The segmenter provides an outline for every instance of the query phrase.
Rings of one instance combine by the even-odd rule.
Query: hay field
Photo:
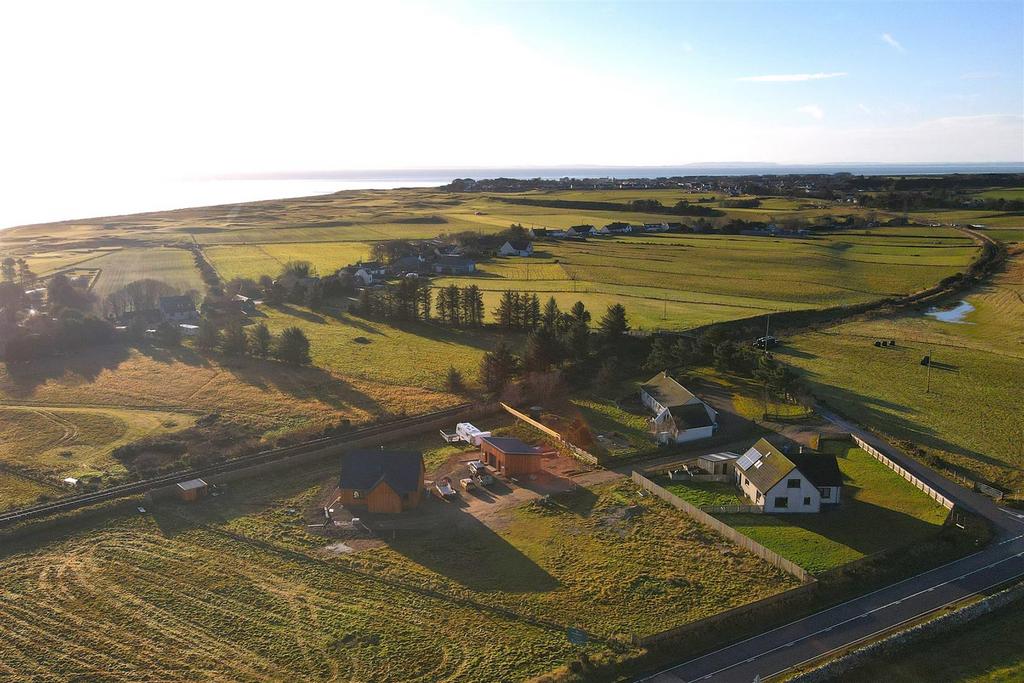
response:
[[[891,435],[912,441],[958,466],[1013,489],[1024,487],[1024,414],[1021,389],[1024,384],[1024,257],[1016,256],[1007,271],[964,298],[977,309],[961,323],[941,322],[920,314],[852,322],[805,335],[780,348],[777,356],[804,371],[822,397],[851,417]],[[931,393],[925,393],[927,386],[926,368],[918,363],[926,353],[940,364],[931,369]],[[897,340],[897,348],[875,348],[872,341],[879,338]]]
[[[294,260],[309,261],[322,276],[331,274],[341,266],[368,259],[373,245],[366,242],[353,241],[347,242],[268,244],[249,244],[233,246],[220,245],[204,247],[203,251],[224,280],[230,280],[236,277],[257,278],[264,274],[275,277],[281,273],[284,263]]]
[[[88,267],[101,269],[91,289],[100,299],[134,281],[147,278],[162,281],[182,292],[192,290],[203,291],[203,284],[190,252],[185,249],[162,247],[133,248],[114,251],[95,259],[88,260]]]
[[[0,641],[0,676],[19,678],[86,678],[101,675],[108,680],[135,680],[159,671],[162,679],[298,680],[509,681],[537,675],[575,657],[580,648],[566,641],[565,626],[582,627],[598,639],[618,633],[651,633],[792,587],[796,581],[736,548],[723,553],[722,540],[657,500],[638,498],[620,485],[582,490],[550,511],[509,509],[492,528],[461,512],[456,523],[400,531],[395,537],[355,554],[329,552],[330,539],[307,534],[301,512],[316,504],[321,488],[307,478],[283,477],[273,482],[251,480],[200,506],[159,505],[148,515],[111,521],[96,530],[35,545],[17,544],[0,551],[0,620],[10,637]],[[620,512],[637,502],[643,513],[627,519]]]

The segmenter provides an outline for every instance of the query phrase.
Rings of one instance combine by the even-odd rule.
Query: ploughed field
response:
[[[535,676],[576,657],[581,648],[566,640],[566,627],[583,628],[597,644],[608,638],[655,633],[795,586],[795,580],[734,547],[651,496],[639,498],[632,484],[609,484],[558,497],[549,509],[529,504],[493,515],[486,523],[448,504],[429,500],[421,510],[402,516],[413,524],[350,554],[327,548],[337,541],[307,532],[306,517],[314,517],[327,489],[293,475],[238,483],[221,496],[193,506],[164,502],[145,515],[107,520],[79,533],[38,537],[33,544],[8,543],[0,553],[0,625],[10,637],[0,640],[0,677],[45,679],[102,676],[108,680],[138,680],[158,671],[163,680],[227,679],[236,680],[308,679],[508,681]],[[414,520],[430,508],[447,520]],[[333,483],[334,471],[323,471],[325,488]]]

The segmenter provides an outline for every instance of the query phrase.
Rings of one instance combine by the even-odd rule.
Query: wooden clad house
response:
[[[421,453],[412,451],[358,450],[343,454],[341,458],[341,473],[339,481],[339,500],[346,507],[366,508],[370,513],[398,513],[417,507],[422,501],[423,493],[424,465]]]
[[[542,456],[553,452],[549,450],[538,446],[530,445],[516,438],[511,438],[488,436],[480,439],[480,448],[483,455],[482,459],[489,465],[506,476],[520,476],[539,472],[542,468]]]

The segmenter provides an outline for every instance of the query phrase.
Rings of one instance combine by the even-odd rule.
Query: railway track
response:
[[[473,404],[465,403],[447,409],[378,424],[353,430],[342,435],[317,439],[286,447],[266,450],[206,467],[178,471],[138,481],[110,487],[99,491],[63,498],[58,500],[25,507],[0,513],[0,527],[8,526],[23,521],[68,511],[94,504],[142,493],[195,478],[207,477],[333,446],[340,446],[355,440],[459,414]]]

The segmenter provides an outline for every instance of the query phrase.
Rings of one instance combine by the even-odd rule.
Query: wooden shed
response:
[[[341,460],[341,474],[339,480],[339,498],[341,503],[347,507],[365,508],[370,513],[397,513],[417,507],[422,502],[424,469],[422,453],[409,451],[357,450],[343,454]]]
[[[542,457],[546,454],[552,454],[552,450],[528,444],[516,438],[510,438],[489,436],[481,439],[480,448],[483,455],[482,459],[489,465],[506,476],[520,476],[539,472],[542,468]]]
[[[198,478],[178,483],[176,487],[178,496],[182,500],[188,502],[193,502],[206,495],[208,488],[207,483],[202,479]]]

